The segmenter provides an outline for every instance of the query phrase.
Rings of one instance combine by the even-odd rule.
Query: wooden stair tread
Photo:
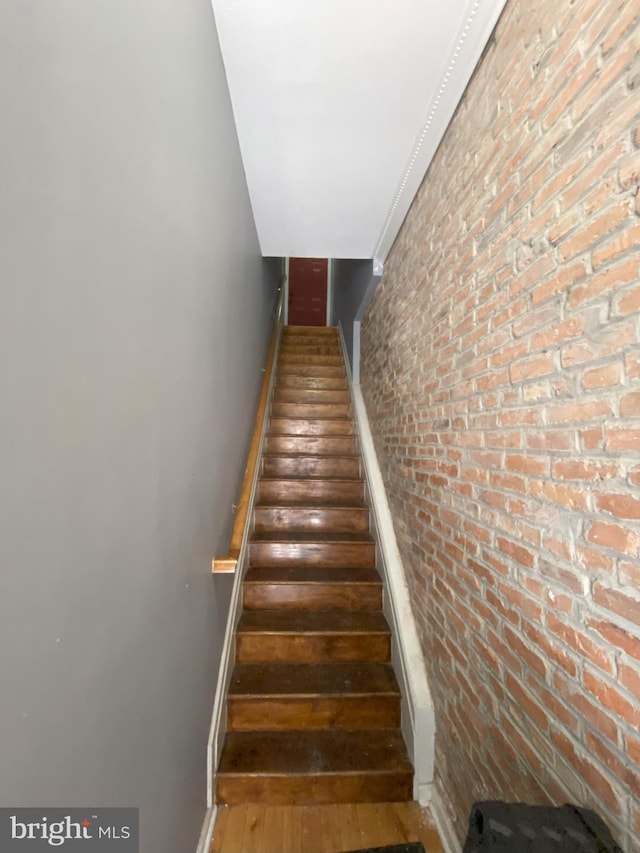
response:
[[[318,438],[330,439],[336,437],[354,439],[356,435],[352,422],[345,418],[313,418],[293,417],[278,414],[272,416],[266,433],[267,437],[276,437],[280,439],[303,438],[313,439]],[[285,452],[278,455],[289,455]],[[310,455],[324,455],[311,453]],[[292,455],[296,453],[295,449]],[[357,455],[354,451],[353,455]]]
[[[332,335],[337,336],[338,331],[336,326],[327,325],[325,326],[315,326],[292,324],[283,326],[282,331],[283,337],[296,336],[294,335],[310,336],[315,335],[328,336]]]
[[[345,377],[336,377],[298,376],[286,373],[279,376],[276,383],[276,389],[281,388],[308,390],[325,390],[346,391],[348,388]]]
[[[274,389],[273,408],[301,408],[305,409],[316,408],[322,409],[319,415],[315,415],[311,412],[306,413],[303,417],[323,417],[322,410],[338,409],[340,411],[349,410],[343,417],[351,417],[350,405],[351,399],[347,390],[335,388],[290,388],[285,385]]]
[[[367,567],[375,565],[376,546],[373,537],[367,531],[339,532],[309,531],[304,528],[293,530],[267,531],[257,530],[249,541],[249,562],[251,566],[284,564],[291,565],[308,564],[340,567],[361,566]]]
[[[301,347],[312,347],[316,346],[332,348],[339,351],[340,347],[340,342],[337,335],[289,335],[287,336],[282,336],[280,344],[280,351],[284,348]]]
[[[298,345],[307,346],[317,344],[327,346],[335,346],[339,347],[339,340],[337,334],[306,335],[304,334],[289,334],[287,335],[282,335],[281,342],[281,346],[293,346]]]
[[[312,377],[324,379],[329,378],[334,378],[345,379],[344,367],[340,365],[313,365],[296,363],[294,364],[284,365],[278,368],[276,386],[276,388],[282,376],[305,377]]]
[[[312,497],[306,498],[304,500],[288,502],[279,497],[276,499],[261,499],[257,501],[253,507],[257,510],[307,510],[311,511],[338,510],[345,512],[351,510],[358,512],[370,509],[365,502],[359,502],[347,497],[343,500],[320,496],[316,500]],[[357,478],[354,478],[354,482],[359,482]]]
[[[389,626],[381,611],[341,611],[335,610],[323,611],[267,610],[243,610],[237,629],[238,633],[260,633],[297,634],[305,636],[309,634],[318,634],[325,635],[354,633],[389,634]]]
[[[274,402],[290,402],[294,403],[315,401],[329,405],[341,405],[350,402],[350,395],[346,386],[339,389],[332,389],[300,388],[276,385],[274,392]]]
[[[268,435],[291,436],[330,436],[334,435],[355,436],[354,423],[348,419],[337,418],[310,419],[277,415],[270,417]]]
[[[289,349],[299,349],[304,350],[318,348],[326,349],[332,352],[340,352],[340,343],[337,337],[331,336],[318,337],[308,336],[290,337],[282,338],[280,345],[280,352]]]
[[[263,455],[263,460],[278,460],[282,459],[293,460],[309,460],[315,462],[320,458],[325,461],[336,460],[353,460],[354,457],[359,459],[359,455],[357,452],[351,453],[329,454],[331,453],[321,454],[313,454],[301,452],[266,451]],[[325,477],[323,476],[318,479],[346,479],[343,477]],[[296,477],[295,479],[305,479],[305,478]]]
[[[316,501],[287,501],[283,500],[273,501],[257,500],[253,506],[257,509],[324,509],[355,510],[368,509],[368,505],[363,501],[346,500],[342,502],[335,502],[320,499]]]
[[[288,342],[293,340],[306,341],[315,338],[320,338],[327,343],[334,341],[338,343],[337,327],[288,327],[283,327],[282,342]],[[329,329],[329,332],[314,332],[306,333],[301,330],[306,328],[319,329]],[[286,328],[288,333],[283,333]]]
[[[326,400],[315,398],[303,399],[297,394],[312,395],[326,394],[331,393],[313,390],[306,391],[302,389],[283,389],[292,393],[281,394],[275,397],[272,406],[272,416],[293,418],[296,414],[277,415],[273,413],[278,410],[296,411],[301,410],[298,417],[306,419],[313,419],[336,418],[344,420],[353,420],[352,413],[349,400]],[[318,410],[316,414],[313,410]]]
[[[333,364],[342,366],[342,356],[338,350],[328,354],[317,354],[290,348],[292,349],[281,349],[279,356],[279,364],[292,363],[300,363],[304,364],[307,360],[312,364]]]
[[[363,476],[353,477],[344,477],[308,476],[302,477],[293,475],[291,476],[264,476],[260,477],[260,482],[271,483],[281,482],[284,484],[290,483],[303,484],[327,483],[335,485],[343,483],[363,483]],[[306,456],[301,458],[310,458]]]
[[[331,543],[342,544],[362,543],[369,544],[375,541],[369,532],[328,532],[320,531],[316,532],[296,531],[288,533],[284,531],[259,531],[251,535],[250,543],[294,543],[327,544]]]
[[[312,400],[307,401],[303,400],[280,399],[274,401],[271,411],[271,418],[284,418],[290,420],[300,420],[317,421],[334,420],[347,421],[353,423],[353,419],[349,402],[327,402]]]
[[[356,695],[362,696],[399,695],[399,687],[391,664],[368,663],[354,663],[333,664],[235,664],[228,693],[235,696],[313,696],[328,695],[333,696]]]
[[[332,457],[288,457],[284,456],[272,457],[263,456],[263,477],[280,478],[323,477],[330,476],[343,478],[349,476],[354,479],[360,479],[363,484],[360,461],[357,456],[340,458]],[[352,499],[360,499],[364,493],[362,489],[362,495],[358,497],[338,497],[338,501]],[[273,499],[285,499],[287,495],[279,495]],[[312,500],[319,500],[321,496],[311,497]],[[332,500],[328,496],[326,500]]]
[[[341,436],[308,436],[271,434],[267,433],[266,440],[266,448],[268,453],[276,452],[281,455],[287,455],[287,453],[320,456],[343,456],[350,455],[359,457],[355,435]]]
[[[289,351],[312,352],[319,351],[340,354],[340,345],[338,340],[334,339],[315,339],[311,338],[303,339],[289,339],[281,341],[280,349],[280,353]]]
[[[270,501],[291,500],[299,500],[305,503],[320,501],[329,501],[333,503],[338,503],[364,499],[364,480],[360,477],[328,479],[320,477],[302,478],[292,476],[262,477],[258,483],[258,495],[260,500]]]
[[[294,563],[287,565],[250,566],[243,582],[242,595],[245,610],[285,610],[310,612],[334,610],[369,612],[380,610],[382,605],[382,580],[373,566],[349,568]]]
[[[304,370],[305,367],[311,367],[312,369],[309,376],[345,376],[344,367],[344,363],[340,364],[312,364],[302,361],[295,362],[289,361],[278,361],[278,365],[276,373],[278,376],[284,373],[291,373],[292,369],[296,370]]]
[[[333,368],[340,372],[339,375],[344,375],[344,369],[341,356],[337,355],[317,355],[313,354],[305,355],[299,355],[293,354],[289,355],[285,353],[280,359],[279,367],[279,371],[292,371],[297,372],[308,367],[322,368],[322,376],[327,368]],[[328,375],[332,375],[331,370]]]
[[[307,501],[299,500],[288,501],[280,498],[276,500],[257,500],[254,505],[257,509],[310,509],[338,509],[343,510],[352,509],[357,510],[368,509],[368,504],[364,501],[349,499],[335,502],[331,500],[323,499],[311,500]],[[292,481],[299,481],[299,478],[292,477]],[[353,478],[355,480],[359,482],[360,478]],[[327,478],[317,478],[324,480]]]
[[[383,730],[351,730],[276,732],[228,732],[220,763],[220,773],[308,775],[342,773],[379,773],[403,771],[413,772],[407,757],[405,745],[399,731]]]
[[[354,423],[352,417],[339,415],[334,417],[330,416],[319,416],[307,417],[303,415],[298,416],[287,414],[283,415],[279,414],[272,414],[270,420],[280,420],[293,421],[298,420],[313,424],[317,423],[321,424],[328,421],[331,422],[337,421],[352,424]]]
[[[268,481],[279,481],[293,483],[360,483],[364,482],[364,478],[360,476],[358,477],[323,477],[319,475],[316,477],[297,477],[294,475],[290,477],[274,477],[266,476],[260,477],[260,480]],[[307,459],[312,458],[306,453],[301,454],[293,454],[290,456],[280,453],[279,458],[294,459]],[[334,459],[337,457],[327,455],[326,459]],[[338,458],[347,458],[346,455]],[[352,454],[357,457],[357,453]]]
[[[263,454],[263,461],[273,466],[281,461],[304,464],[316,465],[324,462],[327,466],[345,464],[351,465],[354,459],[359,461],[359,453],[321,454],[316,454],[305,452],[298,452],[270,451]],[[329,476],[325,475],[291,475],[296,479],[323,479],[334,480],[353,479],[353,477],[347,477],[340,472]],[[282,479],[282,476],[265,474],[262,478]]]
[[[370,524],[370,512],[366,505],[355,506],[350,504],[339,506],[316,504],[308,504],[302,501],[298,504],[292,503],[288,505],[268,503],[256,505],[254,509],[254,537],[263,536],[265,532],[274,533],[278,532],[285,536],[289,533],[296,536],[309,533],[318,534],[336,533],[345,534],[363,534],[368,532]]]
[[[381,579],[376,569],[372,567],[327,567],[315,565],[309,566],[250,566],[243,580],[244,584],[261,583],[276,584],[281,583],[285,584],[298,583],[310,584],[343,583],[370,584],[381,584]]]

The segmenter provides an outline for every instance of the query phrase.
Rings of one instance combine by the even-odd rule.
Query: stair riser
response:
[[[364,483],[360,480],[347,480],[341,481],[321,480],[315,481],[311,480],[261,479],[258,486],[258,496],[260,501],[265,502],[291,501],[312,502],[322,501],[333,502],[339,502],[364,500]]]
[[[279,362],[279,370],[286,366],[290,366],[294,364],[324,366],[333,366],[342,368],[343,363],[341,355],[330,355],[298,353],[294,351],[290,352],[286,350],[280,353]]]
[[[291,324],[293,325],[287,325],[282,328],[282,340],[300,338],[306,339],[316,337],[325,339],[338,338],[338,329],[334,326],[308,326]]]
[[[346,381],[342,376],[330,377],[308,376],[301,376],[286,373],[279,376],[276,389],[295,388],[303,390],[330,391],[347,391]]]
[[[366,662],[387,663],[390,659],[390,637],[384,634],[358,634],[306,635],[297,634],[253,633],[247,634],[237,633],[236,657],[237,663],[298,663],[311,664],[315,663]]]
[[[360,696],[345,696],[281,697],[272,698],[258,697],[228,697],[228,728],[232,731],[255,731],[304,730],[342,727],[350,729],[392,728],[400,726],[400,697],[391,695],[364,695]]]
[[[340,403],[330,403],[326,404],[320,403],[274,402],[271,411],[271,416],[276,418],[307,419],[341,419],[347,421],[351,421],[351,413],[349,405]]]
[[[301,345],[302,346],[320,345],[329,346],[339,346],[339,338],[335,328],[329,334],[322,332],[309,334],[295,333],[283,334],[281,338],[281,346]],[[316,329],[325,327],[311,327]]]
[[[304,358],[308,355],[318,355],[341,356],[338,342],[321,343],[313,342],[306,343],[294,342],[296,343],[282,342],[280,349],[280,358],[287,356],[300,356]]]
[[[333,543],[269,542],[251,542],[249,546],[249,564],[253,566],[268,565],[296,566],[301,564],[343,567],[367,567],[375,565],[375,544],[366,542]]]
[[[265,456],[263,460],[263,475],[270,477],[334,477],[357,478],[361,476],[360,460],[356,456],[346,457],[316,457],[312,456],[299,458],[283,456]]]
[[[283,376],[292,376],[316,378],[339,378],[345,381],[345,374],[342,366],[328,365],[319,365],[306,363],[284,363],[278,365],[277,374],[277,385],[279,385]]]
[[[314,335],[283,335],[280,342],[280,349],[288,347],[327,347],[337,349],[341,346],[337,335],[327,335],[323,334],[319,335]]]
[[[274,403],[288,402],[297,404],[310,403],[328,405],[348,405],[350,401],[349,393],[344,389],[319,389],[291,388],[287,386],[277,386],[274,390]]]
[[[273,412],[269,424],[269,433],[274,434],[308,436],[328,436],[337,435],[350,436],[354,434],[353,422],[349,419],[325,419],[315,420],[299,419],[295,417],[274,417]]]
[[[377,584],[353,584],[341,582],[337,583],[248,583],[243,586],[243,605],[246,610],[320,610],[367,611],[380,609],[382,605],[382,587]]]
[[[267,508],[257,507],[254,512],[254,531],[259,532],[272,531],[313,532],[364,532],[369,530],[369,508],[294,508],[272,507]]]
[[[356,442],[355,437],[340,436],[324,437],[282,436],[276,435],[267,435],[265,441],[265,452],[272,454],[325,455],[333,456],[346,455],[356,455]]]
[[[375,773],[337,773],[325,776],[319,774],[303,775],[271,776],[218,774],[216,802],[232,804],[245,803],[267,803],[271,805],[309,805],[325,803],[404,802],[412,799],[412,774],[405,772]]]

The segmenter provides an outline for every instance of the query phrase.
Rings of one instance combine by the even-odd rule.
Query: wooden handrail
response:
[[[284,296],[284,282],[281,281],[280,294],[267,355],[258,407],[240,494],[236,507],[235,518],[227,554],[214,557],[212,561],[212,573],[235,573],[249,513],[256,467],[258,463],[264,423],[267,412],[272,375],[274,368]]]

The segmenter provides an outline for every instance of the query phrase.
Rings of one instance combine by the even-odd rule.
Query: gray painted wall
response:
[[[342,326],[348,356],[354,381],[359,381],[358,368],[359,352],[358,327],[354,330],[354,322],[360,323],[381,276],[373,276],[373,260],[356,260],[334,259],[333,264],[333,301],[332,324]]]
[[[141,807],[142,853],[194,850],[205,809],[205,751],[231,581],[210,576],[210,557],[226,548],[256,404],[280,265],[263,263],[259,252],[209,0],[5,0],[0,6],[0,456],[0,804],[5,805],[125,805]]]
[[[333,298],[332,325],[342,325],[350,363],[353,369],[353,323],[358,309],[372,277],[373,260],[355,260],[333,259]]]

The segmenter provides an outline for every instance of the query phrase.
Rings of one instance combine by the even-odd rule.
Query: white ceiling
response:
[[[334,0],[212,0],[232,101],[248,185],[262,251],[265,256],[368,258],[384,261],[416,191],[506,0]]]

